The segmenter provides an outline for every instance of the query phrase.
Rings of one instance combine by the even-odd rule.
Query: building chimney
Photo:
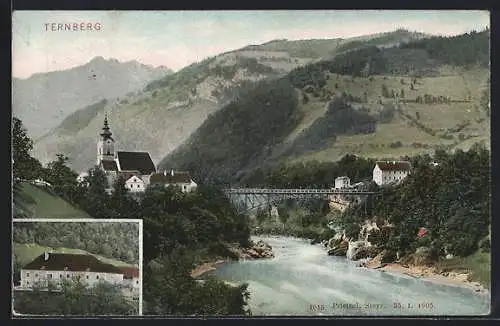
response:
[[[174,170],[171,170],[171,176],[174,176]]]
[[[46,262],[49,258],[50,254],[46,251],[44,253],[44,259]]]

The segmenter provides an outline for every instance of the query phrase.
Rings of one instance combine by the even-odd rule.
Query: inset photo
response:
[[[13,290],[12,311],[14,316],[105,316],[142,315],[142,220],[130,219],[102,219],[98,220],[66,219],[19,219],[13,221],[12,268],[12,284]]]

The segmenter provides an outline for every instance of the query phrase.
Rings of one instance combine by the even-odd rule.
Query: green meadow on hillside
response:
[[[26,211],[28,216],[34,218],[91,218],[88,214],[78,209],[60,197],[54,194],[51,194],[49,190],[33,185],[24,182],[21,186],[21,193],[19,194],[20,198],[24,205],[23,210]],[[14,213],[14,217],[16,217],[16,213]]]

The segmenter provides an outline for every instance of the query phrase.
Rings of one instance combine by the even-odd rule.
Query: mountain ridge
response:
[[[112,99],[124,95],[129,92],[139,90],[149,81],[170,73],[170,69],[159,69],[144,65],[134,60],[126,62],[121,62],[116,59],[105,59],[101,57],[95,57],[83,65],[64,70],[44,73],[37,73],[25,79],[14,78],[12,82],[12,107],[13,115],[22,119],[30,134],[35,139],[57,126],[67,116],[82,107],[103,99]]]
[[[330,49],[338,48],[339,44],[316,43],[303,40],[287,48],[269,52],[266,48],[248,52],[248,47],[207,58],[200,62],[191,64],[177,72],[155,80],[147,84],[142,91],[109,102],[101,109],[89,106],[80,109],[88,119],[89,123],[77,123],[80,119],[65,117],[73,122],[74,128],[60,125],[35,143],[35,156],[46,162],[59,152],[67,153],[70,158],[71,165],[77,170],[84,171],[95,163],[95,143],[104,118],[104,111],[108,112],[112,130],[117,140],[119,149],[149,151],[155,163],[159,163],[164,157],[184,143],[189,142],[189,137],[210,117],[264,80],[278,79],[297,69],[304,69],[308,75],[307,69],[331,69],[321,61],[332,59]],[[385,69],[383,65],[377,67],[377,62],[389,62],[394,58],[402,58],[402,53],[412,54],[415,65],[434,67],[428,60],[425,50],[399,49],[395,45],[391,50],[380,52],[386,42],[394,43],[394,38],[406,39],[411,38],[418,40],[422,35],[400,30],[395,32],[382,34],[382,41],[373,36],[368,43],[355,44],[354,49],[365,51],[365,56],[379,58],[369,64],[368,70]],[[315,107],[306,110],[304,119],[313,123],[315,118],[320,117],[324,113],[316,106],[325,107],[327,103],[315,100],[313,94],[306,93],[298,78],[295,86],[299,101],[310,101],[305,107]],[[303,48],[296,48],[297,44],[310,48],[312,44],[320,47],[309,53],[327,53],[328,57],[307,58],[290,55]],[[329,81],[328,92],[342,92],[342,88],[355,87],[358,81],[343,81],[352,77],[343,76],[340,82]],[[396,70],[407,61],[398,59],[392,66],[396,69],[393,74],[402,74]],[[350,52],[333,54],[333,56],[351,56]],[[380,92],[380,89],[370,91],[370,98],[374,96],[373,92]],[[366,65],[362,56],[359,64]],[[362,84],[369,81],[358,79]],[[298,129],[291,134],[300,133]],[[362,91],[357,97],[363,97]]]

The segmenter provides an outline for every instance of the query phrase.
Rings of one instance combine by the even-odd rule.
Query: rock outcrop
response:
[[[352,260],[357,260],[369,258],[373,258],[377,255],[379,251],[376,247],[372,246],[362,246],[355,251],[352,257]]]
[[[339,256],[346,256],[349,246],[349,242],[345,240],[341,240],[338,244],[333,245],[328,251],[328,255]]]
[[[274,254],[272,248],[269,244],[261,240],[256,242],[252,242],[251,246],[246,248],[241,247],[233,248],[233,252],[237,254],[239,258],[248,259],[252,259],[273,258]]]

